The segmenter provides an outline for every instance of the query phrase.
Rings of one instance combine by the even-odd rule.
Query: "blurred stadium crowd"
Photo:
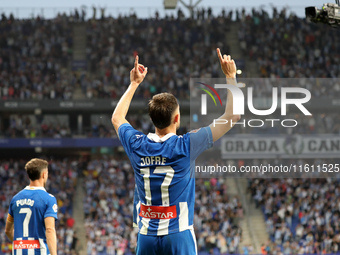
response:
[[[0,96],[1,100],[12,99],[72,99],[74,87],[80,87],[86,98],[117,98],[124,92],[124,85],[129,83],[129,73],[134,54],[141,53],[143,57],[143,63],[147,63],[149,72],[142,88],[137,91],[136,98],[148,98],[153,94],[165,91],[170,92],[180,98],[189,98],[188,85],[189,77],[219,77],[219,64],[216,60],[215,47],[223,47],[224,52],[230,52],[224,42],[232,23],[233,13],[222,12],[217,15],[200,13],[192,19],[183,16],[159,18],[139,19],[136,15],[124,16],[117,18],[108,17],[97,20],[91,19],[83,21],[86,25],[87,46],[86,51],[90,72],[79,73],[73,72],[69,68],[72,56],[73,44],[71,25],[74,20],[65,15],[58,15],[55,19],[47,20],[39,18],[24,20],[12,18],[2,19],[0,23],[0,45],[2,49],[0,56]],[[293,14],[288,15],[284,9],[279,13],[274,7],[272,16],[267,11],[237,12],[236,22],[240,23],[239,38],[244,57],[257,62],[259,68],[257,77],[279,77],[292,78],[313,77],[336,78],[339,73],[339,55],[338,30],[309,23]],[[331,91],[323,86],[313,87],[313,95],[319,97],[340,95],[340,83],[335,83]]]
[[[72,34],[71,27],[67,19],[60,17],[54,19],[48,20],[38,18],[25,20],[15,19],[3,19],[0,23],[0,46],[2,49],[0,55],[0,97],[2,100],[11,99],[55,99],[59,98],[68,99],[72,98],[72,92],[76,80],[73,74],[65,69],[67,66],[72,56]]]
[[[338,78],[340,73],[339,64],[340,59],[339,57],[340,47],[338,42],[339,30],[330,27],[317,25],[306,21],[294,15],[286,15],[285,11],[277,12],[275,8],[271,17],[266,11],[257,11],[253,10],[251,14],[246,16],[240,24],[239,36],[240,44],[244,54],[257,63],[259,67],[259,76],[264,77],[306,78],[308,77],[329,78]],[[339,95],[340,91],[340,86],[337,82],[332,89],[321,86],[313,88],[314,95],[321,97],[323,96]]]
[[[276,251],[281,251],[285,254],[323,254],[338,253],[340,248],[340,223],[339,219],[340,213],[340,187],[338,178],[320,179],[311,179],[307,181],[301,178],[299,179],[249,179],[249,191],[256,205],[262,209],[265,216],[267,230],[270,235],[270,242],[263,244],[263,248],[269,255]]]
[[[163,91],[171,92],[182,98],[188,98],[188,79],[190,75],[199,76],[203,73],[205,77],[217,77],[219,70],[215,50],[217,46],[216,42],[224,41],[228,27],[224,18],[212,17],[208,20],[193,20],[169,18],[165,19],[151,19],[143,20],[133,16],[121,17],[117,19],[108,18],[100,20],[90,20],[86,23],[87,33],[87,47],[86,51],[91,73],[77,75],[67,69],[72,51],[72,32],[70,28],[72,23],[67,17],[60,15],[56,18],[51,20],[36,19],[28,20],[3,20],[0,24],[0,44],[3,49],[0,54],[0,98],[4,100],[9,99],[71,99],[74,88],[79,85],[87,98],[116,98],[122,94],[124,89],[122,85],[129,82],[129,71],[134,57],[132,53],[143,52],[143,61],[148,64],[150,70],[143,89],[138,90],[136,97],[149,98],[151,94]]]

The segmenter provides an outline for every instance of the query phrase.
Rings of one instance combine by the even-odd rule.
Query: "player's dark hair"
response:
[[[149,115],[155,127],[159,129],[163,129],[167,127],[171,124],[172,116],[176,109],[177,109],[178,105],[177,99],[172,94],[168,93],[159,93],[161,94],[154,95],[150,101],[149,100],[148,109]]]
[[[26,163],[25,168],[26,171],[30,180],[32,180],[32,181],[40,179],[42,171],[47,168],[48,168],[48,162],[45,160],[40,159],[36,158],[32,158],[29,162]]]

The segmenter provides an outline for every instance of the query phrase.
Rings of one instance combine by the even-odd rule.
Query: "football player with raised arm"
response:
[[[12,255],[57,255],[57,245],[55,225],[55,221],[57,218],[57,210],[58,210],[56,198],[45,190],[45,186],[48,178],[48,162],[41,159],[34,158],[24,166],[30,180],[30,184],[12,198],[6,223],[5,231],[8,238],[13,242]]]
[[[119,101],[112,115],[112,123],[127,154],[134,170],[136,186],[136,195],[139,202],[135,203],[136,223],[139,229],[137,245],[137,255],[161,255],[179,254],[192,255],[197,254],[196,240],[193,229],[194,206],[195,200],[195,180],[193,176],[195,159],[205,150],[211,147],[215,141],[221,137],[231,129],[230,125],[211,125],[181,136],[175,134],[180,125],[180,116],[179,105],[176,98],[172,94],[162,93],[153,96],[148,105],[149,115],[155,127],[155,133],[144,134],[134,129],[125,119],[133,96],[136,90],[146,76],[148,69],[142,65],[138,63],[138,56],[136,56],[134,68],[130,72],[130,85]],[[236,84],[236,65],[229,55],[222,56],[218,48],[217,53],[223,72],[226,76],[228,84]],[[228,93],[225,111],[221,118],[235,123],[240,119],[240,115],[233,115],[233,99],[232,94]]]

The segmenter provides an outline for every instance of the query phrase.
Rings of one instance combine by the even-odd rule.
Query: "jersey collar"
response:
[[[28,190],[41,190],[46,191],[44,187],[34,187],[26,186],[25,189]]]
[[[147,136],[149,139],[155,142],[164,142],[164,141],[177,134],[171,133],[169,133],[161,138],[156,134],[154,133],[149,133]]]

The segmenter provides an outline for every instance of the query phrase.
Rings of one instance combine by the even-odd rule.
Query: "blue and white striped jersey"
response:
[[[136,188],[134,205],[135,209],[134,214],[134,218],[135,222],[138,226],[140,234],[157,236],[180,232],[188,229],[192,229],[193,223],[195,196],[195,181],[194,177],[195,165],[195,159],[205,150],[211,147],[213,143],[212,135],[210,127],[202,128],[195,132],[191,132],[181,136],[170,134],[160,138],[155,134],[146,135],[134,129],[131,125],[126,123],[119,127],[118,132],[120,140],[131,162],[135,174]]]
[[[12,255],[45,255],[50,254],[47,244],[45,232],[46,232],[44,220],[47,217],[53,217],[57,220],[57,211],[58,209],[56,199],[53,195],[47,193],[43,187],[31,187],[27,186],[27,187],[14,196],[11,201],[9,209],[9,219],[12,219],[14,223],[14,237]]]

